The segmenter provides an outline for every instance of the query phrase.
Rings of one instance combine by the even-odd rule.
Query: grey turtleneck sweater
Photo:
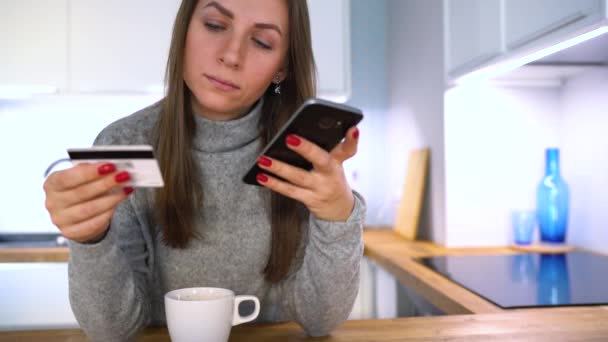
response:
[[[362,254],[362,224],[365,208],[363,199],[355,192],[355,208],[346,222],[329,222],[310,216],[303,226],[303,234],[295,265],[285,279],[276,285],[264,280],[263,270],[269,257],[271,234],[267,203],[268,189],[244,184],[240,179],[254,162],[262,146],[257,126],[261,115],[261,100],[249,114],[232,121],[213,121],[197,116],[193,151],[201,171],[204,200],[198,216],[196,229],[202,238],[193,240],[187,249],[174,249],[162,244],[160,228],[153,220],[153,194],[151,189],[140,188],[117,207],[105,239],[93,244],[70,243],[69,278],[71,306],[79,324],[91,339],[97,341],[123,341],[132,339],[143,326],[165,323],[163,294],[174,289],[192,287],[221,287],[231,289],[237,294],[254,294],[261,300],[261,313],[258,321],[297,321],[311,336],[324,335],[342,323],[349,315],[358,290],[359,265]],[[161,111],[162,106],[158,103],[108,125],[97,137],[95,145],[116,145],[151,144],[151,131]]]

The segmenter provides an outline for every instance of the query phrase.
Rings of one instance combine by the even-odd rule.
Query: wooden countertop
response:
[[[414,257],[440,255],[446,252],[444,248],[429,242],[408,242],[396,236],[391,230],[385,229],[380,230],[376,229],[366,229],[364,233],[364,239],[366,246],[370,244],[371,252],[376,251],[379,247],[384,251],[389,252],[393,250],[400,255],[403,255],[403,244],[407,244],[406,255]],[[9,247],[7,248],[0,248],[0,262],[67,262],[69,257],[69,251],[68,247],[22,248]]]
[[[414,258],[427,256],[450,255],[512,254],[517,252],[508,248],[467,248],[453,249],[422,241],[408,241],[395,234],[391,229],[366,229],[364,233],[365,255],[391,273],[402,283],[424,297],[450,316],[419,317],[378,320],[347,321],[329,337],[313,339],[307,338],[301,328],[293,323],[250,325],[238,326],[233,329],[230,341],[352,341],[356,342],[373,341],[432,341],[440,339],[454,341],[550,341],[608,340],[608,306],[597,306],[539,309],[503,310],[482,298],[416,262]],[[67,248],[40,248],[22,249],[0,249],[0,262],[13,262],[68,261],[69,252]],[[88,341],[81,330],[63,330],[0,332],[0,342],[7,341]],[[169,337],[166,328],[146,328],[141,335],[139,341],[168,341]]]
[[[49,247],[21,248],[9,247],[7,248],[0,248],[0,262],[67,262],[69,257],[69,251],[68,247]]]
[[[417,262],[414,258],[447,255],[473,255],[496,254],[509,254],[522,253],[506,247],[482,248],[446,248],[431,242],[419,241],[408,241],[399,236],[391,229],[379,229],[372,227],[367,227],[364,231],[365,255],[371,260],[392,274],[405,286],[411,289],[423,297],[442,311],[448,314],[477,314],[505,312],[501,308]],[[0,262],[67,262],[69,255],[68,247],[56,248],[0,248]],[[554,309],[523,309],[521,310],[555,310]]]
[[[448,314],[491,313],[503,312],[501,308],[417,262],[414,258],[447,255],[472,255],[495,254],[516,254],[514,250],[506,247],[490,248],[446,248],[430,242],[416,241],[408,241],[399,236],[391,229],[379,229],[364,231],[365,255],[393,275],[405,286],[423,297],[442,311]]]
[[[373,320],[347,321],[327,338],[308,338],[299,326],[293,323],[246,325],[234,327],[230,337],[231,342],[246,341],[250,342],[297,341],[359,342],[376,341],[435,341],[439,340],[460,341],[543,341],[551,342],[560,341],[606,341],[608,337],[608,310],[604,307],[587,307],[583,308],[560,308],[549,311],[516,311],[497,314],[459,315],[432,317],[419,317],[384,320]],[[81,330],[49,330],[45,331],[0,332],[0,342],[9,341],[20,341],[25,342],[36,341],[71,342],[88,341]],[[168,331],[164,328],[146,328],[137,340],[145,342],[169,341]]]
[[[460,254],[464,255],[498,253],[514,253],[510,248],[474,248],[448,249],[431,242],[417,241],[407,241],[394,233],[392,229],[374,229],[374,226],[364,230],[364,240],[366,248],[366,254],[371,257],[379,259],[390,254],[394,256],[394,258],[434,256],[452,254]],[[69,249],[65,247],[29,248],[11,248],[0,248],[0,262],[67,262],[69,257]]]
[[[517,311],[530,312],[554,311],[562,308],[532,308],[504,310],[491,302],[448,279],[416,261],[415,258],[448,255],[500,255],[517,254],[522,252],[508,247],[454,248],[446,248],[430,242],[405,240],[391,229],[366,229],[364,233],[365,249],[365,255],[397,278],[405,286],[423,297],[442,311],[448,315],[469,314],[504,313]],[[576,310],[589,307],[578,307],[571,310]],[[608,306],[602,306],[603,309],[608,310]]]

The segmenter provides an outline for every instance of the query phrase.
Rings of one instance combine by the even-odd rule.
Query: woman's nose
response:
[[[241,66],[242,62],[243,46],[242,39],[235,37],[227,41],[220,55],[219,60],[220,62],[228,67],[233,69],[237,69]]]

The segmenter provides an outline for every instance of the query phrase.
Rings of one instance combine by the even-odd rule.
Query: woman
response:
[[[246,185],[240,180],[261,149],[302,102],[314,94],[314,66],[306,0],[183,0],[176,18],[167,68],[167,95],[162,101],[105,127],[96,140],[96,145],[133,144],[154,145],[165,182],[163,189],[134,189],[122,186],[131,177],[111,164],[87,164],[54,173],[45,181],[46,205],[53,222],[70,241],[71,257],[69,267],[71,305],[78,321],[90,338],[102,341],[130,340],[144,325],[165,323],[163,295],[172,289],[201,286],[225,287],[239,294],[254,294],[262,300],[261,321],[295,320],[312,336],[327,334],[348,317],[357,292],[362,243],[361,234],[364,206],[362,198],[352,192],[345,179],[342,163],[356,153],[358,129],[349,130],[346,140],[329,153],[299,136],[290,136],[285,143],[315,166],[310,172],[264,157],[257,161],[262,168],[282,177],[283,181],[263,173],[257,177],[261,187]]]

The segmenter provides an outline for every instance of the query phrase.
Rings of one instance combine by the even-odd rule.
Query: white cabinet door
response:
[[[60,89],[65,88],[66,82],[67,58],[67,0],[0,0],[0,86],[48,86]]]
[[[336,100],[345,100],[350,94],[350,75],[351,71],[350,58],[350,11],[349,0],[308,0],[313,50],[317,66],[318,76],[317,88],[320,97]]]
[[[533,42],[539,42],[571,31],[584,26],[604,16],[604,0],[505,0],[506,36],[507,49],[515,49]]]
[[[135,93],[162,89],[165,69],[173,23],[181,0],[0,0],[0,40],[2,44],[0,58],[0,85],[48,85],[75,93]],[[308,0],[314,53],[317,64],[319,96],[334,99],[344,99],[350,95],[350,11],[349,0]]]
[[[501,0],[446,0],[447,44],[448,48],[447,61],[447,69],[451,77],[455,76],[500,56],[503,51],[502,46],[502,34],[500,21],[501,17]]]
[[[70,89],[74,92],[146,92],[152,90],[162,90],[165,69],[173,24],[181,0],[71,0],[70,19]]]

